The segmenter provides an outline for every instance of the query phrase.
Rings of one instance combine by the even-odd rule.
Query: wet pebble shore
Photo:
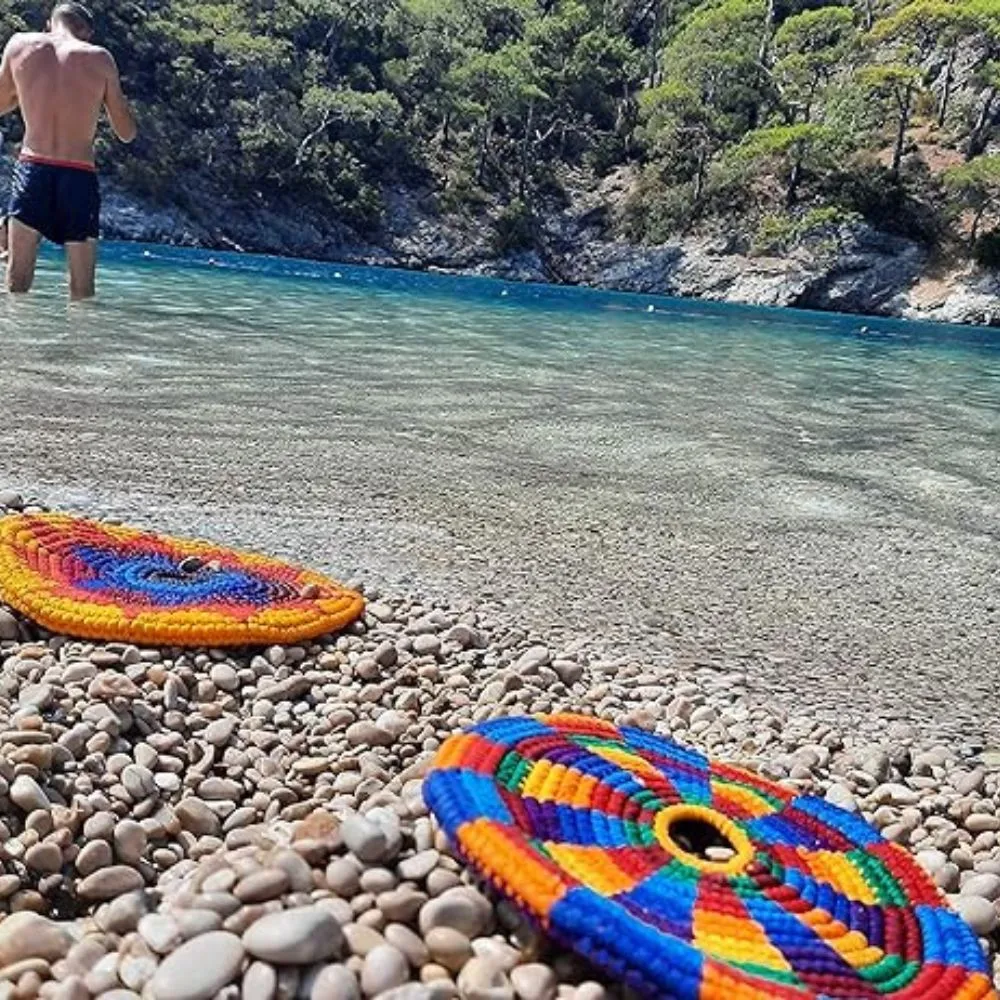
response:
[[[652,669],[589,636],[557,641],[523,629],[501,608],[485,602],[453,605],[367,589],[367,615],[346,633],[306,645],[243,651],[187,650],[85,642],[43,633],[0,605],[0,999],[103,1000],[273,1000],[445,1000],[596,1000],[628,995],[585,963],[543,939],[510,905],[494,899],[452,853],[421,797],[421,775],[444,738],[463,726],[500,715],[571,710],[650,728],[863,814],[889,838],[909,847],[993,953],[1000,921],[1000,758],[971,746],[936,745],[904,722],[886,721],[879,734],[861,736],[750,698],[745,674],[730,664]],[[0,514],[26,506],[21,497],[0,491]]]

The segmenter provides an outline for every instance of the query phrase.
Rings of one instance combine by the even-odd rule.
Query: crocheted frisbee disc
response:
[[[78,637],[152,644],[213,646],[296,642],[343,628],[363,613],[363,597],[320,575],[268,557],[59,514],[29,514],[0,518],[0,598],[48,629]]]
[[[801,796],[745,770],[718,762],[648,732],[577,715],[490,720],[445,742],[424,785],[425,800],[465,859],[555,938],[645,997],[675,1000],[946,1000],[995,998],[983,952],[971,930],[946,906],[934,885],[904,849],[885,840],[863,820],[816,797]]]

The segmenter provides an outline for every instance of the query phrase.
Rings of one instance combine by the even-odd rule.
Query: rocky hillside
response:
[[[269,0],[265,2],[157,0],[134,6],[96,0],[98,36],[115,53],[142,123],[138,144],[124,152],[102,134],[97,153],[110,182],[108,233],[347,259],[363,259],[771,303],[990,323],[995,307],[994,267],[1000,265],[1000,155],[995,155],[1000,101],[1000,0],[369,0]],[[11,0],[0,6],[0,35],[45,24],[47,1]]]
[[[423,199],[408,190],[391,193],[385,230],[374,240],[362,240],[325,216],[205,198],[197,211],[145,201],[113,187],[106,195],[105,232],[111,238],[280,254],[367,264],[496,276],[513,280],[583,284],[602,288],[747,303],[971,324],[1000,324],[1000,277],[967,261],[941,266],[924,244],[880,231],[863,222],[832,224],[824,240],[780,256],[743,253],[723,236],[695,236],[674,239],[657,245],[640,245],[616,236],[586,199],[541,220],[534,248],[499,252],[490,237],[488,216],[441,216]]]

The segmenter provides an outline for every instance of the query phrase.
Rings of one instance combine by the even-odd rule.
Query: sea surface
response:
[[[59,258],[46,256],[32,297],[0,300],[0,486],[15,487],[54,503],[276,552],[333,572],[432,595],[492,600],[512,607],[539,636],[585,634],[646,659],[739,664],[763,694],[834,717],[877,715],[943,725],[974,740],[1000,740],[1000,331],[835,316],[134,245],[104,247],[97,304],[66,305]]]

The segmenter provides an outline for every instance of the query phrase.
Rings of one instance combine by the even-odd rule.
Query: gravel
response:
[[[82,641],[42,632],[7,608],[0,612],[0,821],[0,1000],[40,995],[50,1000],[139,997],[146,1000],[310,999],[610,1000],[628,995],[585,963],[547,942],[508,905],[489,897],[451,851],[423,801],[420,783],[429,759],[455,728],[500,715],[572,709],[654,729],[855,811],[911,850],[994,955],[1000,939],[1000,759],[979,740],[949,741],[888,714],[862,731],[754,694],[746,662],[721,658],[651,665],[602,635],[536,631],[490,600],[452,602],[365,585],[366,618],[338,637],[261,651],[185,650]]]

